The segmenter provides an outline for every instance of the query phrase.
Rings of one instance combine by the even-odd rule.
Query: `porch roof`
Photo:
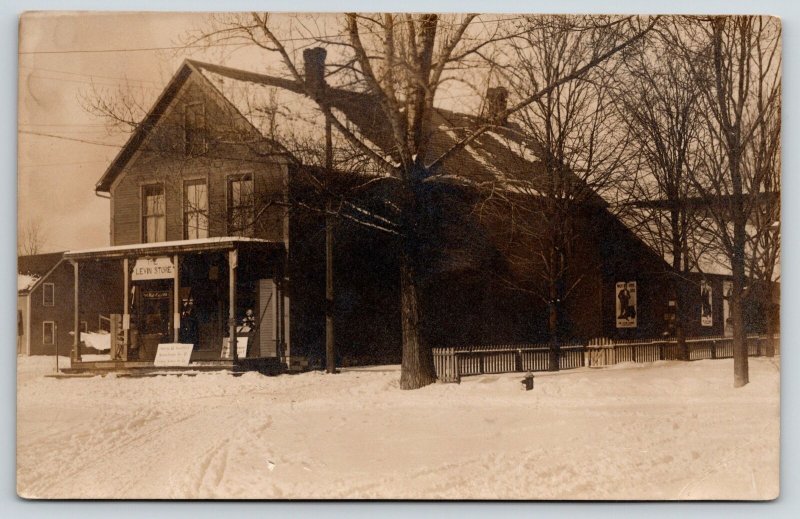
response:
[[[282,241],[272,241],[260,239],[243,237],[213,237],[200,239],[134,244],[69,251],[64,253],[64,258],[73,260],[90,259],[116,259],[135,256],[161,255],[210,251],[222,251],[236,249],[243,245],[278,251],[284,250],[285,246]]]

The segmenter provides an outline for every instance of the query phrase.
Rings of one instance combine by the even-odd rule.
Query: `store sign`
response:
[[[154,258],[143,258],[137,259],[133,268],[131,280],[135,281],[164,279],[173,279],[175,272],[175,268],[170,257],[156,257]]]
[[[171,292],[168,290],[142,290],[142,296],[146,299],[166,299],[170,297]]]
[[[188,366],[193,348],[193,344],[171,343],[163,343],[158,345],[156,356],[154,362],[154,366]]]
[[[241,359],[245,358],[247,354],[248,337],[237,337],[237,357]],[[223,342],[220,359],[230,359],[231,357],[230,338],[223,338]]]
[[[627,282],[617,282],[615,286],[615,294],[616,328],[637,328],[638,303],[637,298],[637,284],[634,280]]]

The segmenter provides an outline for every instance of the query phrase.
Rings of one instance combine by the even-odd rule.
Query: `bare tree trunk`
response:
[[[401,317],[402,327],[402,360],[400,384],[400,389],[416,389],[435,382],[435,372],[432,357],[421,339],[420,329],[418,296],[413,264],[407,253],[402,253],[400,260]]]
[[[745,244],[745,225],[738,217],[734,222],[734,238],[732,264],[733,277],[732,282],[731,313],[733,328],[734,387],[741,387],[749,383],[748,356],[748,349],[746,339],[746,333],[744,328],[743,307],[742,302],[745,277],[744,260]]]
[[[332,216],[328,214],[325,220],[326,277],[325,311],[326,325],[326,369],[327,373],[336,373],[334,323],[334,309],[335,305],[334,300],[333,277],[333,227]],[[328,212],[332,211],[328,202]]]
[[[550,339],[549,362],[548,371],[559,371],[560,343],[558,334],[559,316],[558,302],[554,298],[550,300],[549,307],[549,315],[548,324]],[[554,291],[551,290],[551,296]]]
[[[690,360],[690,355],[686,338],[686,331],[684,325],[686,321],[685,297],[683,289],[680,285],[679,280],[673,278],[673,284],[675,287],[675,293],[676,297],[675,302],[676,306],[675,311],[675,335],[679,352],[680,360],[686,361]]]
[[[766,357],[774,357],[775,353],[775,334],[778,329],[776,326],[776,310],[778,310],[777,306],[772,302],[774,295],[772,284],[773,283],[767,282],[766,297],[768,302],[766,320],[767,344]]]
[[[550,339],[550,347],[548,371],[559,371],[560,345],[559,329],[560,325],[560,306],[563,295],[560,290],[563,285],[563,257],[561,257],[556,247],[551,247],[551,264],[556,270],[556,275],[550,281],[549,291],[548,320],[548,328]]]

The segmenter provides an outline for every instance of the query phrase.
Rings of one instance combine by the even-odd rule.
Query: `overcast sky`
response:
[[[95,195],[94,186],[126,140],[128,135],[109,132],[103,120],[87,112],[82,98],[91,97],[93,89],[110,91],[129,87],[149,103],[155,100],[185,57],[218,63],[224,60],[228,64],[254,69],[252,59],[265,59],[247,50],[215,49],[175,49],[187,32],[207,24],[207,14],[151,13],[140,14],[84,13],[65,14],[37,13],[24,16],[20,27],[19,96],[19,227],[30,221],[40,221],[45,234],[45,251],[52,251],[109,245],[109,201]]]

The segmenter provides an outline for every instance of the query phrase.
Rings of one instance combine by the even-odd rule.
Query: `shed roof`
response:
[[[284,249],[284,243],[280,242],[246,237],[224,236],[186,240],[130,244],[79,250],[72,250],[64,253],[64,257],[68,259],[116,259],[136,255],[148,255],[167,254],[221,250],[232,250],[242,245],[252,244],[259,247],[273,249]]]

